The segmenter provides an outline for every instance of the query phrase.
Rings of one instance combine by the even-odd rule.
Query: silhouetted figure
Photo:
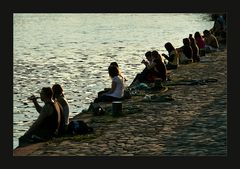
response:
[[[44,102],[44,106],[42,107],[38,104],[37,99],[34,95],[29,98],[29,99],[33,101],[34,104],[36,109],[39,113],[39,115],[37,119],[23,136],[19,138],[19,146],[23,146],[35,142],[46,141],[50,139],[55,136],[58,136],[60,129],[61,131],[64,127],[64,117],[62,108],[58,102],[54,102],[52,89],[49,87],[43,87],[41,91],[40,96],[41,100]]]
[[[189,34],[190,43],[192,48],[193,54],[193,62],[199,62],[200,60],[199,49],[196,43],[196,41],[192,36],[192,34]]]
[[[204,33],[205,44],[205,48],[206,52],[214,52],[219,50],[219,44],[217,38],[212,34],[211,33],[209,30],[204,30],[203,35]]]
[[[167,70],[173,69],[177,69],[177,68],[179,65],[179,55],[177,51],[170,42],[168,42],[164,45],[167,51],[168,51],[168,55],[167,55],[163,53],[162,56],[166,57],[164,58],[168,60],[168,63],[166,65]]]
[[[201,32],[195,32],[194,37],[196,41],[196,43],[199,49],[199,52],[200,56],[205,56],[205,41],[201,34],[199,33]]]
[[[179,62],[181,63],[179,64],[185,64],[194,62],[193,61],[193,51],[191,46],[190,45],[190,39],[188,38],[184,38],[183,41],[183,46],[179,48],[177,48],[177,50],[180,56]]]
[[[63,109],[63,112],[65,121],[64,122],[65,128],[66,130],[68,123],[69,125],[69,105],[63,93],[63,89],[61,85],[57,84],[55,84],[52,86],[53,94],[53,98],[54,100],[59,102]]]
[[[130,87],[134,86],[140,83],[147,83],[149,74],[150,74],[152,70],[151,69],[150,65],[151,65],[153,60],[152,57],[152,53],[151,51],[147,51],[145,54],[145,56],[147,60],[144,59],[140,62],[143,63],[145,66],[144,70],[140,73],[138,73],[130,85]]]
[[[162,82],[166,81],[166,67],[162,60],[162,58],[160,54],[155,50],[153,51],[152,52],[152,58],[153,60],[151,66],[153,70],[151,74],[149,75],[151,76],[150,83],[156,82],[155,81],[156,79],[160,79]]]
[[[220,42],[225,44],[226,42],[226,28],[227,30],[226,21],[226,14],[213,14],[212,17],[214,21],[214,25],[210,30],[210,31],[218,40]]]

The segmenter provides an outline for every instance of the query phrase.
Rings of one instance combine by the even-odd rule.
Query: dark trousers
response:
[[[123,99],[122,98],[118,98],[110,96],[105,95],[101,95],[101,96],[95,99],[94,102],[94,103],[105,102],[119,101]]]
[[[146,67],[141,73],[138,73],[130,85],[130,87],[133,83],[134,85],[134,82],[138,80],[140,84],[141,83],[144,83],[148,81],[147,78],[148,74],[149,76],[150,71],[150,69],[149,71]]]

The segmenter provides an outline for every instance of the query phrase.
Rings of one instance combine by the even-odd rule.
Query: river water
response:
[[[137,73],[143,69],[144,65],[140,63],[143,58],[145,53],[149,50],[157,50],[161,53],[167,53],[163,45],[169,41],[176,47],[182,46],[182,39],[198,31],[202,33],[205,29],[211,29],[214,23],[210,19],[209,14],[201,13],[115,13],[70,14],[65,13],[53,14],[32,14],[16,13],[13,17],[14,21],[13,44],[14,49],[13,60],[13,92],[13,148],[18,147],[18,139],[29,127],[36,118],[38,114],[33,105],[27,98],[32,94],[39,95],[39,90],[43,87],[52,85],[58,83],[63,86],[65,95],[70,105],[70,118],[76,115],[84,109],[88,108],[90,102],[97,96],[97,92],[106,87],[110,87],[111,81],[108,75],[107,68],[110,62],[116,61],[120,67],[127,80],[126,85],[130,84]]]

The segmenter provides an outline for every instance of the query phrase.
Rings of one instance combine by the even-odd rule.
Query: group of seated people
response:
[[[155,83],[157,79],[157,81],[165,82],[164,81],[168,80],[167,75],[167,70],[176,69],[178,68],[179,64],[186,64],[200,61],[200,57],[205,55],[205,52],[213,52],[218,51],[219,47],[218,41],[216,37],[208,30],[203,30],[203,37],[199,32],[195,32],[194,38],[192,34],[189,34],[189,37],[183,39],[183,46],[176,48],[168,41],[164,46],[168,53],[169,54],[159,54],[157,50],[149,51],[145,52],[146,61],[144,58],[141,63],[145,65],[144,70],[140,73],[138,73],[130,85],[130,88],[140,83]],[[94,103],[105,102],[118,101],[124,99],[124,95],[125,85],[124,83],[126,80],[122,74],[117,63],[113,62],[108,66],[108,71],[109,75],[112,80],[111,84],[111,88],[106,88],[102,91],[98,92],[98,97],[94,101]]]
[[[50,139],[55,136],[60,136],[64,134],[67,130],[67,127],[69,123],[69,105],[67,101],[64,96],[62,87],[58,84],[56,84],[51,87],[43,87],[41,90],[40,95],[40,99],[44,102],[44,106],[40,106],[37,100],[38,97],[37,97],[33,95],[31,97],[27,98],[33,102],[36,109],[39,114],[38,118],[36,120],[24,134],[24,135],[19,138],[19,146],[23,146],[33,142],[45,141]]]
[[[204,51],[208,52],[215,51],[219,48],[218,42],[215,36],[208,30],[203,30],[204,37],[198,32],[195,33],[193,38],[191,33],[188,38],[183,38],[183,46],[176,48],[169,42],[164,45],[168,53],[169,54],[159,54],[156,50],[145,52],[146,61],[144,58],[141,63],[145,65],[144,70],[140,73],[138,73],[132,82],[129,87],[133,87],[141,83],[155,83],[157,79],[157,81],[163,82],[167,80],[167,70],[176,69],[178,68],[179,64],[185,64],[200,61],[200,51]],[[40,98],[45,103],[43,107],[39,105],[37,99],[34,95],[29,98],[34,104],[36,109],[39,113],[39,115],[37,119],[23,136],[19,138],[19,145],[26,142],[36,140],[41,141],[48,140],[55,136],[60,136],[66,132],[69,121],[69,106],[67,101],[64,96],[62,87],[58,84],[56,84],[51,87],[43,87],[40,93]],[[108,68],[108,73],[111,79],[111,88],[106,88],[102,91],[98,92],[98,96],[94,99],[94,103],[105,102],[119,101],[124,99],[125,89],[125,84],[126,78],[122,74],[120,68],[116,62],[112,62]]]
[[[213,52],[218,50],[219,46],[217,38],[208,30],[203,30],[203,37],[199,32],[195,32],[194,38],[192,34],[189,34],[189,37],[183,39],[183,46],[176,48],[168,41],[164,46],[168,53],[168,54],[163,53],[161,56],[156,50],[152,51],[145,52],[145,56],[147,60],[143,60],[142,62],[146,67],[141,73],[137,74],[135,78],[130,86],[133,86],[139,83],[153,83],[157,79],[162,81],[162,82],[167,80],[166,74],[167,70],[176,69],[178,68],[179,64],[186,64],[200,61],[200,57],[205,55],[205,52]]]

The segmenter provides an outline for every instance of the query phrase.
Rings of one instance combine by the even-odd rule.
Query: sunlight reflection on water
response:
[[[144,57],[145,52],[149,50],[157,50],[161,53],[166,53],[164,44],[169,41],[176,47],[181,47],[183,37],[188,37],[189,33],[193,34],[197,31],[203,32],[204,29],[209,29],[213,26],[213,22],[207,19],[208,14],[186,14],[182,13],[178,14],[162,14],[157,14],[14,14],[14,54],[13,58],[14,64],[14,76],[13,80],[14,86],[14,118],[13,131],[14,143],[13,147],[18,146],[17,138],[23,134],[37,117],[37,113],[34,108],[32,102],[25,105],[23,101],[32,93],[38,95],[38,91],[44,86],[51,86],[55,83],[59,83],[63,86],[66,98],[69,100],[71,114],[69,115],[72,117],[83,110],[88,107],[89,103],[96,97],[98,91],[110,86],[110,80],[108,76],[107,69],[110,62],[115,61],[117,62],[128,80],[126,85],[129,85],[137,73],[141,71],[144,67],[140,62]]]

